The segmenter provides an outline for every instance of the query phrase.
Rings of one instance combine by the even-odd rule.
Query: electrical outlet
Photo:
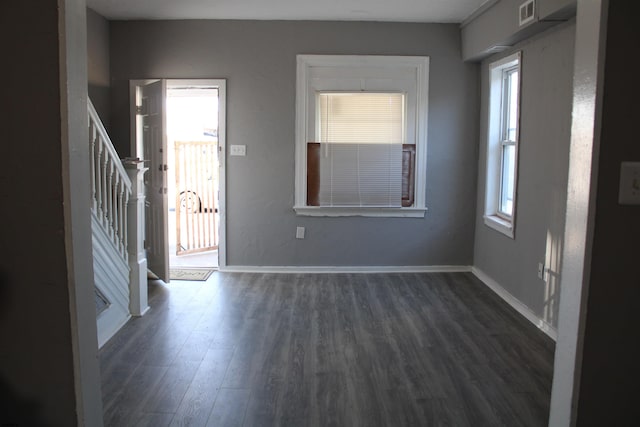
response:
[[[230,155],[233,156],[246,156],[246,145],[230,145]]]
[[[304,239],[305,237],[305,228],[303,227],[297,227],[296,232],[296,238],[299,239]]]
[[[622,162],[620,170],[619,197],[619,204],[624,205],[640,205],[640,162]]]
[[[545,272],[544,263],[540,262],[538,265],[538,270],[537,274],[539,279],[544,280],[545,274]]]

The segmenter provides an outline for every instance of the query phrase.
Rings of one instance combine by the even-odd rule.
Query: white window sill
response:
[[[499,217],[496,215],[484,215],[484,221],[485,225],[513,239],[514,237],[514,230],[512,222]]]
[[[293,206],[298,216],[333,217],[358,216],[367,217],[390,217],[413,218],[423,218],[427,209],[410,207],[406,208],[372,207],[326,207],[304,206]]]

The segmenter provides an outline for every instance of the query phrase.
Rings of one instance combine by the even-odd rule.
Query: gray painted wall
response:
[[[129,154],[129,116],[128,79],[155,78],[227,78],[227,144],[247,144],[247,157],[229,157],[227,163],[227,261],[229,265],[270,266],[470,265],[472,261],[477,167],[477,66],[461,61],[459,26],[455,25],[437,25],[386,23],[218,21],[111,22],[112,136],[121,155]],[[429,107],[427,197],[428,210],[425,219],[335,218],[296,217],[292,208],[294,201],[294,146],[296,54],[358,54],[427,55],[431,57]],[[295,226],[306,226],[306,239],[295,240]]]
[[[493,279],[541,318],[556,328],[559,288],[558,280],[566,204],[567,172],[571,117],[574,36],[575,24],[571,22],[554,28],[517,46],[508,52],[489,58],[482,63],[481,82],[480,146],[474,260],[474,265]],[[515,239],[511,239],[487,227],[483,221],[485,188],[489,75],[488,69],[490,62],[518,50],[522,50],[522,73],[517,203]],[[551,270],[548,284],[537,277],[537,264],[543,261]]]
[[[109,22],[99,14],[91,9],[87,8],[87,56],[88,88],[89,96],[106,129],[109,130],[110,118],[110,68],[109,35]]]
[[[513,46],[517,43],[575,16],[576,0],[537,0],[535,17],[533,21],[520,27],[519,20],[519,6],[526,0],[499,0],[489,8],[469,22],[465,22],[461,29],[462,41],[462,52],[464,60],[478,60],[486,57],[493,53],[489,49],[496,46]]]
[[[560,15],[561,16],[566,13],[569,9],[574,16],[575,14],[575,9],[577,6],[577,0],[537,0],[538,15],[540,19],[551,19],[556,18]]]
[[[0,47],[7,60],[1,68],[2,87],[0,125],[4,163],[0,173],[0,221],[2,225],[0,250],[0,425],[29,425],[74,426],[83,422],[92,426],[101,426],[101,403],[94,304],[92,299],[93,285],[88,180],[86,102],[87,85],[86,66],[85,0],[27,0],[4,6],[0,19]]]

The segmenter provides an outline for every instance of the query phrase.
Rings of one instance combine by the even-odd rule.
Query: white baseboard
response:
[[[456,272],[471,272],[481,281],[524,317],[555,341],[557,340],[557,332],[555,328],[539,317],[524,304],[512,295],[494,280],[478,268],[470,266],[451,266],[446,265],[442,266],[226,266],[218,268],[220,272],[239,273],[277,273],[291,274],[356,273],[370,274],[377,273],[433,273]]]
[[[146,313],[150,311],[151,307],[149,306],[148,306],[142,310],[140,314],[131,315],[131,317],[141,317],[145,315]]]
[[[474,266],[471,268],[471,272],[488,287],[519,313],[541,330],[553,340],[557,342],[557,330],[547,322],[538,316],[528,307],[511,294],[498,283],[481,270]]]
[[[289,273],[293,274],[298,273],[316,274],[327,273],[426,273],[449,272],[471,272],[471,266],[453,266],[228,266],[220,267],[219,271],[224,272],[255,273]]]
[[[98,349],[102,348],[128,321],[132,317],[127,313],[122,312],[114,307],[110,307],[97,318],[98,329]],[[108,313],[111,309],[114,313]]]

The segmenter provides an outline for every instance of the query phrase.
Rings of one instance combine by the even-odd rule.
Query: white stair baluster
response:
[[[112,239],[114,236],[113,211],[113,172],[114,168],[113,165],[113,161],[111,157],[107,156],[107,205],[107,217],[109,232]]]
[[[100,220],[103,216],[103,185],[101,160],[103,148],[99,135],[96,135],[95,141],[94,143],[96,148],[94,158],[94,167],[96,183],[96,195],[95,199],[97,204],[96,215]]]
[[[102,150],[101,163],[101,172],[102,194],[102,215],[101,219],[106,230],[109,230],[108,216],[109,218],[109,193],[108,170],[108,154],[106,149]],[[106,148],[102,142],[102,138],[100,138],[101,145]]]
[[[95,163],[95,141],[96,131],[95,126],[93,122],[89,116],[89,133],[90,155],[90,163],[91,197],[91,208],[93,212],[97,212],[96,191]]]
[[[112,214],[113,240],[115,245],[119,248],[119,209],[119,190],[120,178],[118,174],[113,174],[112,195]],[[111,159],[112,164],[115,162]]]
[[[126,260],[129,260],[128,235],[128,209],[129,198],[131,191],[127,191],[126,187],[123,182],[123,195],[122,224],[123,224],[122,228],[123,232],[122,234],[123,254]]]

